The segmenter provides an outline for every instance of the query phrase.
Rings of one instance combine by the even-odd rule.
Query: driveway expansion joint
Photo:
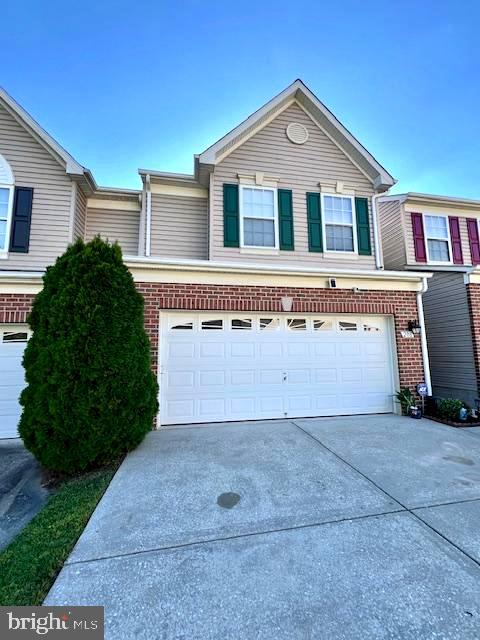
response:
[[[325,444],[294,421],[290,421],[293,425],[316,442],[320,446],[324,448],[337,457],[341,461],[367,480],[392,500],[401,506],[404,511],[409,513],[441,538],[468,558],[480,568],[480,561],[475,558],[437,529],[418,515],[415,511],[421,509],[433,508],[437,506],[445,506],[440,504],[430,505],[425,505],[421,507],[409,508],[381,487],[372,479]],[[472,502],[480,500],[480,498],[471,500],[459,501],[460,502]],[[455,502],[446,504],[455,504]]]
[[[332,524],[338,524],[358,521],[380,517],[395,515],[401,513],[405,513],[409,510],[403,508],[389,511],[337,519],[288,527],[253,532],[195,541],[186,543],[157,547],[124,553],[115,554],[79,560],[66,561],[63,566],[70,566],[90,563],[119,558],[125,558],[152,553],[167,551],[174,549],[188,548],[213,543],[252,537],[312,528]]]

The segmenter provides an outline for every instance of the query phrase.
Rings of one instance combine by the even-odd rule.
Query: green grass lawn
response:
[[[43,508],[0,555],[0,604],[5,606],[22,605],[32,606],[41,604],[77,540],[84,529],[93,511],[109,484],[120,463],[116,464],[76,477],[64,481]]]

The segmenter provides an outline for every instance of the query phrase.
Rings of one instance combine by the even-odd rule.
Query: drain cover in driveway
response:
[[[237,505],[241,498],[239,494],[231,492],[227,492],[219,495],[217,499],[217,504],[224,508],[230,509]]]

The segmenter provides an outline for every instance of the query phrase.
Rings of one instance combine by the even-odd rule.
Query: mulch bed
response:
[[[472,422],[473,421],[455,422],[445,419],[428,415],[424,415],[424,417],[436,422],[437,422],[456,428],[480,427],[480,421],[476,421]]]

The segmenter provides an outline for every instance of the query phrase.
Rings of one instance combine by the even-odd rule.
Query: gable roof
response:
[[[42,144],[61,165],[69,175],[84,179],[90,188],[94,189],[98,188],[89,169],[85,168],[79,163],[49,134],[41,127],[23,107],[19,104],[0,86],[0,102],[15,120],[28,131],[36,140]]]
[[[279,94],[255,112],[244,121],[203,152],[196,157],[200,164],[215,165],[235,149],[267,124],[290,104],[296,101],[302,106],[316,123],[371,180],[375,188],[379,191],[385,191],[397,182],[393,177],[341,123],[325,105],[315,96],[301,80],[297,79]]]

